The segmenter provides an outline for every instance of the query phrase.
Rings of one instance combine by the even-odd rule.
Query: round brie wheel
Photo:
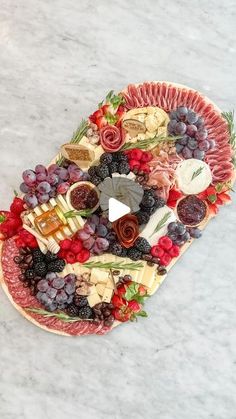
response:
[[[203,191],[211,184],[212,180],[212,176],[210,168],[205,162],[197,159],[188,159],[179,163],[176,170],[176,177],[178,186],[181,191],[186,195],[197,194]]]

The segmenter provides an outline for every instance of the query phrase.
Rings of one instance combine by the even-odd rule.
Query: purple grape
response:
[[[69,283],[68,282],[65,286],[65,290],[67,294],[71,295],[75,293],[76,288],[75,284]]]
[[[172,120],[177,119],[177,112],[175,111],[171,111],[169,114],[169,118]]]
[[[78,166],[77,165],[73,163],[74,164],[70,164],[67,169],[69,174],[75,170],[79,169],[78,168]]]
[[[48,202],[50,198],[49,194],[42,194],[38,193],[37,195],[38,201],[40,204],[46,203]]]
[[[195,158],[201,160],[203,160],[205,156],[205,152],[201,150],[197,149],[195,151],[194,149],[193,156]]]
[[[197,131],[195,135],[195,137],[198,141],[202,141],[206,139],[208,135],[208,133],[206,129],[201,129]]]
[[[68,304],[72,303],[73,299],[74,299],[74,295],[72,294],[68,296],[67,303]]]
[[[116,240],[116,236],[115,232],[109,232],[106,237],[106,238],[109,242],[110,244],[115,242]]]
[[[34,208],[38,205],[38,200],[36,196],[32,193],[27,193],[23,198],[24,201],[28,207],[33,209]]]
[[[209,150],[210,146],[209,142],[206,140],[202,140],[204,141],[200,141],[198,144],[199,151],[200,150],[205,151],[205,152]]]
[[[69,177],[71,182],[76,182],[81,181],[83,177],[83,173],[80,169],[76,169],[76,170],[70,172],[70,173]]]
[[[188,230],[191,237],[197,239],[201,237],[202,236],[202,232],[199,228],[195,227],[196,228],[192,227],[194,228],[189,228]]]
[[[65,181],[69,179],[69,174],[67,169],[60,167],[59,168],[55,170],[55,172],[59,177],[61,180]]]
[[[54,187],[52,187],[50,192],[49,193],[49,197],[51,198],[55,198],[57,195],[57,189]]]
[[[68,190],[70,188],[70,184],[67,182],[64,182],[60,183],[57,187],[57,193],[60,194],[65,194]]]
[[[42,172],[40,172],[36,174],[36,178],[37,182],[41,182],[46,180],[47,176],[46,173]]]
[[[186,124],[183,122],[178,122],[175,127],[175,134],[177,135],[181,135],[185,134],[186,130]]]
[[[95,243],[92,249],[92,252],[97,255],[99,255],[103,253],[103,250],[100,248],[99,247],[97,244],[98,243]]]
[[[22,175],[22,177],[24,181],[25,184],[30,187],[34,186],[36,182],[36,175],[34,171],[29,169],[30,170],[25,170]]]
[[[195,137],[195,135],[197,131],[197,127],[195,125],[191,124],[192,125],[187,125],[186,134],[190,136],[191,137]]]
[[[99,224],[96,228],[96,234],[101,237],[106,237],[106,236],[108,232],[107,228],[103,224]]]
[[[52,287],[48,287],[48,288],[46,292],[47,296],[51,298],[52,299],[54,299],[56,297],[57,293],[57,289],[56,289]]]
[[[178,140],[178,144],[185,145],[183,146],[187,145],[188,139],[188,138],[186,135],[184,136],[180,139]]]
[[[75,274],[69,273],[71,274],[67,274],[64,278],[65,283],[70,283],[75,284],[77,278]]]
[[[65,280],[64,279],[60,277],[57,277],[53,279],[52,283],[53,289],[54,287],[57,291],[58,290],[63,288],[65,284]]]
[[[173,222],[169,223],[167,227],[169,233],[170,232],[175,232],[178,224],[176,222]]]
[[[196,123],[196,125],[198,129],[203,127],[204,125],[204,119],[202,117],[198,117],[198,119]]]
[[[95,233],[96,227],[96,225],[92,223],[87,221],[84,226],[83,228],[84,232],[90,235]]]
[[[207,141],[209,142],[209,148],[210,150],[215,148],[216,145],[215,140],[211,139]]]
[[[77,236],[77,237],[83,241],[83,242],[89,239],[90,239],[90,234],[84,231],[84,229],[82,229],[78,231]]]
[[[173,119],[171,120],[170,120],[167,126],[168,132],[172,134],[176,133],[175,132],[175,127],[177,123],[178,122],[174,119]]]
[[[67,302],[68,297],[65,291],[62,289],[63,290],[59,290],[56,296],[56,301],[58,304],[62,304]]]
[[[187,116],[186,115],[186,120],[190,125],[191,123],[191,125],[196,123],[198,121],[198,117],[196,113],[192,111],[189,110]]]
[[[48,170],[48,175],[55,173],[56,170],[60,168],[59,167],[57,164],[51,164],[48,168],[47,172]]]
[[[41,194],[48,194],[50,192],[51,188],[50,184],[48,182],[44,181],[42,182],[40,182],[37,187],[37,191]]]
[[[40,280],[37,284],[37,288],[40,292],[44,292],[47,291],[47,290],[49,286],[48,281],[44,279]]]
[[[36,164],[35,171],[36,174],[43,173],[47,174],[47,170],[45,166],[43,165],[39,165],[41,164],[37,165]]]
[[[188,110],[185,106],[182,106],[178,107],[176,111],[177,117],[181,120],[183,120],[186,116],[188,114]]]
[[[52,272],[48,273],[47,272],[46,279],[48,280],[52,280],[57,277],[56,273]]]
[[[100,220],[99,223],[105,225],[103,226],[107,226],[109,222],[108,218],[104,216],[100,216]]]
[[[109,245],[109,241],[107,239],[100,237],[96,239],[96,245],[99,249],[100,250],[104,251],[108,249]]]
[[[187,231],[186,230],[184,234],[179,237],[185,242],[189,241],[191,237],[190,236],[189,232]]]
[[[21,192],[26,193],[28,193],[30,190],[29,186],[28,186],[23,182],[22,184],[21,182],[20,188]]]
[[[88,250],[92,249],[93,245],[94,247],[95,240],[91,235],[88,239],[84,240],[83,239],[83,244],[84,248]]]
[[[185,146],[182,151],[182,155],[184,159],[188,159],[192,158],[193,155],[192,150],[191,150],[187,147]]]
[[[198,146],[198,142],[193,138],[189,137],[188,144],[188,148],[191,150],[193,150],[197,148]]]
[[[57,308],[56,302],[55,304],[54,302],[49,304],[45,307],[49,310],[47,311],[54,312]]]
[[[59,180],[58,174],[57,176],[55,173],[52,173],[48,175],[46,179],[49,184],[53,186],[57,185],[57,184]]]
[[[99,220],[100,220],[98,215],[94,214],[89,218],[89,222],[92,221],[90,222],[96,226],[99,224]]]
[[[186,229],[185,225],[179,222],[176,223],[175,233],[178,235],[182,236],[184,233],[185,235]]]

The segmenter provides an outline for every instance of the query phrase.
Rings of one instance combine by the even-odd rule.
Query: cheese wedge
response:
[[[106,286],[107,285],[98,283],[96,286],[97,293],[101,296],[103,296]]]
[[[105,288],[105,289],[102,299],[103,302],[110,303],[113,293],[113,289],[109,288]]]

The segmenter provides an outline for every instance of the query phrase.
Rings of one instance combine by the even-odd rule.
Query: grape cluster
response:
[[[111,177],[113,173],[118,173],[128,175],[130,171],[130,167],[128,162],[128,158],[125,154],[121,152],[115,153],[103,153],[100,158],[100,164],[97,166],[93,166],[88,169],[88,173],[90,177],[90,181],[95,185],[99,185],[106,177]]]
[[[77,236],[83,243],[83,248],[90,250],[90,252],[94,254],[99,255],[106,251],[109,247],[110,227],[108,219],[104,217],[94,214],[89,218],[88,218],[83,228],[78,231]]]
[[[168,124],[168,132],[173,135],[181,136],[181,138],[176,141],[176,152],[185,159],[193,158],[203,160],[205,156],[205,152],[215,147],[215,140],[208,140],[208,133],[204,126],[204,120],[191,110],[183,106],[182,106],[173,111],[169,113],[170,120]]]
[[[174,222],[169,223],[167,228],[168,230],[168,234],[167,232],[168,237],[172,240],[173,243],[179,246],[181,246],[185,243],[190,240],[190,234],[187,229],[185,225],[178,221]]]
[[[48,273],[45,278],[40,280],[37,284],[37,292],[36,297],[41,304],[49,311],[61,310],[65,309],[68,305],[72,303],[74,297],[76,286],[76,276],[73,274],[69,274],[63,278],[58,276],[56,273]]]
[[[50,199],[55,197],[59,194],[65,194],[68,190],[71,184],[84,179],[84,174],[80,168],[75,164],[70,164],[67,168],[58,166],[57,164],[52,164],[47,168],[42,165],[37,165],[34,170],[29,169],[24,171],[22,175],[23,181],[20,186],[20,190],[24,193],[24,201],[29,209],[35,208],[39,204],[47,203]]]

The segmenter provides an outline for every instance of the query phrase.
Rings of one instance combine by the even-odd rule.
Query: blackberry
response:
[[[32,269],[27,269],[25,272],[24,277],[29,280],[33,279],[35,276],[34,270]]]
[[[115,152],[117,153],[113,153],[113,161],[118,162],[128,162],[128,158],[127,157],[124,153],[120,152]]]
[[[145,238],[141,237],[138,237],[134,244],[135,248],[136,248],[141,252],[146,254],[150,252],[151,248],[150,244],[148,242]]]
[[[147,208],[149,207],[146,207],[142,206],[142,203],[141,205],[141,209],[147,213],[145,214],[148,214],[150,216],[154,213],[156,209],[155,206],[151,207]]]
[[[121,252],[120,257],[126,257],[127,255],[127,249],[123,248],[122,249],[122,254]]]
[[[155,193],[153,189],[146,189],[144,192],[144,197],[150,196],[155,197]]]
[[[140,211],[136,214],[138,221],[139,225],[146,224],[148,223],[150,218],[149,214],[148,214],[145,212]]]
[[[48,251],[45,256],[45,261],[48,263],[57,259],[58,258],[57,255],[52,253]]]
[[[144,196],[141,203],[145,208],[150,208],[154,207],[155,203],[155,198],[153,196],[144,194]]]
[[[88,306],[81,307],[78,311],[78,316],[82,319],[89,319],[93,317],[93,310],[87,305]]]
[[[58,259],[49,263],[47,268],[49,272],[62,272],[65,266],[65,261],[62,259]]]
[[[90,178],[90,182],[94,184],[96,186],[98,186],[101,182],[101,178],[96,175],[95,175]]]
[[[113,158],[111,153],[105,153],[101,155],[100,160],[101,163],[110,164],[112,162]]]
[[[36,262],[43,262],[44,260],[44,254],[40,251],[41,250],[37,248],[32,250],[33,261]]]
[[[130,168],[128,163],[126,162],[124,162],[122,161],[119,166],[119,173],[122,174],[129,174],[130,172]]]
[[[109,251],[113,254],[117,256],[120,256],[122,254],[122,250],[123,250],[121,245],[120,244],[115,242],[116,243],[112,243],[109,248]]]
[[[78,307],[80,308],[86,306],[88,303],[87,297],[78,295],[75,295],[74,300],[74,304]]]
[[[109,177],[109,169],[107,165],[108,164],[102,164],[96,167],[98,168],[96,170],[97,174],[102,180],[108,177]]]
[[[140,259],[141,259],[142,254],[143,253],[138,250],[139,249],[134,248],[130,248],[129,250],[128,248],[127,257],[130,258],[132,260],[136,261]]]
[[[91,166],[88,170],[88,175],[89,173],[90,177],[96,176],[96,170],[94,166]]]
[[[118,168],[119,166],[117,162],[112,162],[109,166],[109,170],[110,174],[112,174],[118,172],[119,170]]]
[[[165,200],[159,197],[155,197],[155,209],[158,209],[164,206],[165,206],[166,203]]]
[[[78,305],[76,305],[72,303],[71,304],[67,306],[66,310],[65,310],[68,315],[72,317],[77,317],[79,314],[79,310],[77,306]]]
[[[45,262],[38,262],[34,264],[33,269],[35,274],[42,277],[46,276],[48,270],[47,269],[47,264],[46,266]]]

